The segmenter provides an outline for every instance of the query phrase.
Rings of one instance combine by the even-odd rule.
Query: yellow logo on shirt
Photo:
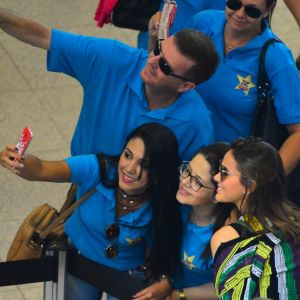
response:
[[[143,238],[139,237],[135,239],[126,238],[127,243],[130,247],[131,246],[138,244],[140,242],[141,242],[142,239]]]
[[[184,252],[184,258],[183,262],[187,267],[187,268],[191,270],[194,269],[198,268],[196,266],[196,265],[193,264],[193,260],[195,259],[195,255],[189,257],[185,251]]]
[[[244,91],[245,95],[248,95],[249,91],[249,89],[255,87],[254,83],[252,82],[251,81],[251,75],[246,76],[245,78],[240,75],[237,75],[238,81],[239,79],[239,83],[235,88],[235,89],[239,89]]]

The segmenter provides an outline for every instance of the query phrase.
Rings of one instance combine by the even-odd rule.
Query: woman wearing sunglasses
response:
[[[231,142],[237,138],[249,136],[257,102],[257,82],[258,60],[261,49],[265,42],[275,36],[270,27],[271,16],[276,4],[276,0],[227,0],[225,12],[217,11],[207,11],[196,14],[187,26],[198,30],[208,35],[213,41],[217,49],[220,59],[219,68],[209,80],[198,85],[197,90],[211,112],[212,120],[215,130],[215,140]],[[300,158],[300,153],[298,149],[300,145],[300,82],[294,60],[290,50],[282,43],[278,42],[269,46],[265,59],[266,71],[271,84],[277,116],[280,123],[285,124],[290,135],[279,151],[283,161],[284,167],[287,174],[294,168]]]
[[[236,140],[225,155],[220,167],[220,171],[214,178],[218,184],[216,199],[219,203],[233,203],[242,215],[239,221],[223,227],[213,235],[211,242],[211,248],[214,259],[214,274],[215,288],[219,299],[252,299],[256,297],[287,300],[300,299],[300,210],[286,200],[285,189],[285,176],[282,161],[276,149],[261,140],[252,138]]]
[[[168,300],[187,299],[216,299],[216,295],[212,283],[212,258],[209,245],[212,234],[224,225],[226,220],[230,215],[233,205],[229,205],[215,202],[216,183],[212,178],[218,171],[220,161],[229,148],[228,143],[216,143],[203,148],[196,154],[192,160],[188,162],[184,161],[180,166],[180,181],[179,188],[176,195],[178,202],[182,204],[182,210],[183,230],[181,250],[181,262],[172,278],[172,290],[167,298]],[[134,296],[135,300],[152,299],[159,299],[157,296],[158,283],[145,289]]]
[[[140,270],[145,261],[149,267],[151,279],[160,281],[167,290],[169,283],[165,275],[171,273],[173,266],[179,263],[180,241],[176,238],[181,229],[179,205],[175,199],[178,183],[178,147],[176,138],[170,129],[160,124],[150,123],[139,127],[132,132],[127,139],[127,143],[119,158],[115,158],[99,155],[99,162],[96,155],[74,156],[61,161],[47,161],[41,160],[34,156],[28,155],[23,159],[16,152],[13,145],[8,145],[0,154],[0,164],[26,180],[57,182],[72,182],[78,184],[78,198],[96,186],[96,192],[77,208],[65,224],[65,232],[76,250],[83,256],[91,260],[120,271],[127,271],[145,279]],[[68,273],[66,281],[66,299],[92,300],[101,299],[102,291]],[[114,287],[118,290],[118,282],[113,282]]]

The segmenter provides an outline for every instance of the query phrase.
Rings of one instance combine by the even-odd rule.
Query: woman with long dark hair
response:
[[[135,129],[128,137],[125,148],[119,157],[111,157],[101,154],[97,156],[93,154],[80,156],[74,156],[61,161],[45,161],[31,155],[27,155],[22,158],[15,150],[13,145],[9,145],[0,153],[0,162],[2,166],[7,168],[26,180],[58,182],[72,182],[78,184],[77,197],[81,196],[94,187],[97,191],[89,197],[83,204],[78,207],[65,224],[65,232],[76,251],[86,258],[103,265],[119,270],[135,274],[145,263],[150,273],[150,280],[157,280],[169,287],[168,277],[179,261],[180,242],[177,237],[181,230],[179,205],[175,199],[178,183],[178,147],[176,138],[172,131],[163,125],[152,123],[143,125]],[[68,273],[66,288],[66,299],[100,299],[102,291],[72,275]],[[113,284],[118,289],[118,281]]]
[[[252,138],[236,140],[225,155],[220,166],[219,172],[214,178],[218,183],[216,198],[217,202],[234,204],[241,214],[239,221],[222,228],[213,235],[211,242],[211,248],[214,259],[214,272],[215,288],[219,299],[250,299],[257,297],[276,299],[300,299],[300,210],[287,200],[286,193],[284,168],[278,151],[270,145],[258,139]]]

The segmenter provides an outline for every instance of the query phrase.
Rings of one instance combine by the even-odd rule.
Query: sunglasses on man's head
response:
[[[255,19],[260,17],[262,14],[262,12],[257,8],[252,5],[244,5],[238,0],[226,0],[226,5],[229,9],[234,10],[238,10],[242,7],[244,7],[245,11],[245,12],[247,15],[248,16]]]
[[[161,49],[161,43],[158,39],[153,50],[153,54],[156,56],[160,56],[159,63],[159,67],[162,73],[168,76],[172,76],[181,79],[181,80],[193,82],[192,80],[186,78],[176,74],[172,72],[171,66],[169,64],[162,54]]]

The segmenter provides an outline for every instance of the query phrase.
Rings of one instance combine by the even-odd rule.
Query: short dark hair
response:
[[[179,51],[182,55],[186,56],[194,61],[195,65],[188,70],[186,72],[185,76],[190,79],[194,82],[198,84],[207,80],[211,77],[216,70],[219,60],[218,54],[214,45],[210,38],[204,34],[199,31],[192,29],[185,29],[175,33],[174,37],[174,41]]]

